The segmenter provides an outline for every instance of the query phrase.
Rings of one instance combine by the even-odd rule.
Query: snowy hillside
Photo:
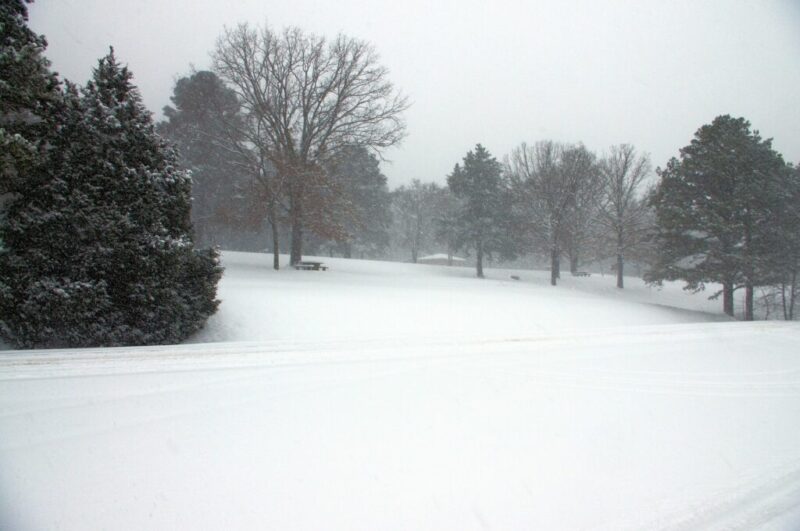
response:
[[[171,347],[0,352],[0,529],[209,529],[413,529],[436,530],[593,529],[799,529],[800,520],[800,328],[796,324],[728,322],[719,312],[719,302],[683,293],[677,285],[656,292],[629,278],[630,288],[620,293],[611,277],[565,278],[558,288],[548,287],[546,272],[488,270],[488,280],[474,280],[472,269],[327,259],[330,271],[269,271],[267,256],[226,252],[220,311],[190,344]]]
[[[220,296],[223,302],[219,312],[193,341],[198,342],[288,339],[319,340],[443,338],[506,338],[562,330],[726,320],[719,301],[707,301],[707,295],[686,293],[676,283],[663,290],[648,288],[640,279],[628,278],[629,289],[616,290],[613,277],[572,278],[568,273],[557,288],[549,286],[549,273],[542,271],[487,269],[487,279],[476,280],[474,268],[437,266],[329,258],[316,258],[331,266],[327,272],[297,271],[287,268],[275,273],[270,267],[271,257],[266,255],[226,252],[223,262],[228,269],[222,280]]]

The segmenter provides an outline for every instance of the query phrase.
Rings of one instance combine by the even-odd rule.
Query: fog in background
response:
[[[800,74],[800,3],[792,1],[620,2],[441,1],[367,2],[354,0],[270,2],[255,0],[228,2],[206,0],[134,1],[88,0],[38,0],[29,7],[31,28],[49,39],[48,56],[62,77],[84,84],[97,60],[113,45],[119,58],[130,66],[147,105],[159,119],[162,107],[168,104],[175,81],[195,69],[209,68],[209,54],[223,26],[245,21],[258,26],[266,21],[274,28],[295,25],[330,37],[340,32],[372,42],[391,73],[390,78],[414,103],[406,114],[409,135],[401,146],[385,153],[392,163],[383,166],[392,187],[417,179],[442,183],[456,162],[478,141],[500,158],[521,141],[553,140],[584,143],[597,152],[626,141],[651,154],[654,166],[662,165],[690,141],[696,128],[723,113],[746,117],[789,161],[800,162],[800,108],[797,97]]]

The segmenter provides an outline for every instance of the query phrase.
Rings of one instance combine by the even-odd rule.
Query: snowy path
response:
[[[460,340],[415,336],[404,342],[374,338],[359,341],[285,340],[103,350],[0,352],[0,529],[476,529],[798,529],[800,521],[800,326],[775,323],[703,323],[562,331],[514,337]]]

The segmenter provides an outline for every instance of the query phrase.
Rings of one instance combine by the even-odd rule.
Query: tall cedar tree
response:
[[[220,245],[233,227],[243,224],[243,202],[239,199],[247,184],[244,168],[245,164],[232,146],[241,140],[235,136],[241,122],[236,94],[230,89],[212,72],[200,71],[178,80],[171,98],[173,105],[164,108],[165,120],[157,125],[158,132],[176,144],[182,165],[191,170],[192,184],[192,197],[191,216],[196,242],[199,246]]]
[[[0,5],[0,87],[0,206],[15,194],[25,189],[29,180],[39,170],[49,143],[48,138],[54,129],[54,120],[61,102],[58,78],[49,69],[49,62],[43,55],[46,45],[45,37],[34,34],[27,26],[27,0],[4,0]]]
[[[771,148],[771,140],[762,140],[757,131],[751,131],[748,120],[724,115],[701,127],[690,144],[680,150],[680,160],[673,158],[658,173],[661,179],[649,201],[656,209],[658,252],[657,263],[646,278],[653,282],[682,279],[687,283],[687,289],[701,290],[707,282],[722,284],[723,308],[725,313],[734,316],[733,290],[745,287],[745,320],[753,320],[753,292],[755,286],[772,282],[774,270],[771,266],[773,251],[780,246],[774,224],[776,209],[781,208],[783,193],[782,179],[787,167],[780,155]]]
[[[192,246],[190,218],[190,180],[186,171],[178,169],[175,151],[154,131],[151,118],[131,81],[131,73],[116,62],[112,51],[95,69],[93,79],[81,92],[69,84],[64,96],[66,106],[59,118],[59,129],[48,155],[48,178],[33,179],[8,205],[7,223],[1,230],[7,247],[0,254],[0,334],[20,347],[49,346],[96,346],[176,343],[200,328],[217,307],[216,284],[221,274],[216,251],[196,252]]]
[[[461,164],[456,164],[453,171],[447,178],[448,185],[453,194],[462,201],[460,210],[457,215],[457,224],[462,246],[474,249],[476,253],[476,273],[479,278],[484,278],[483,265],[484,256],[496,252],[506,256],[512,254],[507,237],[509,201],[508,186],[500,164],[480,143],[475,148],[467,153]]]

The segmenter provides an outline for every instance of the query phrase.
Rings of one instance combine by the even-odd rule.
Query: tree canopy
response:
[[[746,119],[723,115],[697,130],[691,143],[680,150],[680,158],[673,158],[658,173],[660,180],[649,201],[656,212],[658,251],[657,262],[647,278],[651,281],[684,280],[689,289],[700,290],[709,282],[722,284],[723,310],[733,316],[733,291],[739,287],[746,288],[745,319],[753,319],[753,286],[770,282],[772,273],[770,262],[772,253],[780,244],[775,238],[774,223],[776,212],[783,205],[784,182],[787,166],[780,155],[772,149],[771,140],[763,140]]]

